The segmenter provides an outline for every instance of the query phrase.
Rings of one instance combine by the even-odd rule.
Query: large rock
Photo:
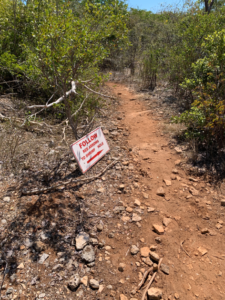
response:
[[[80,232],[82,233],[79,233],[79,235],[77,235],[75,239],[76,243],[76,249],[78,250],[82,250],[88,243],[90,238],[88,234],[84,232]]]
[[[90,245],[89,245],[85,247],[82,253],[82,259],[89,263],[93,262],[94,260],[95,262],[95,255],[94,248]]]
[[[80,281],[80,276],[77,274],[75,274],[71,276],[69,281],[68,283],[68,287],[73,291],[75,291],[78,287],[80,285],[81,279]]]
[[[148,299],[151,300],[160,300],[162,297],[162,291],[161,289],[152,287],[152,289],[151,287],[148,291]]]

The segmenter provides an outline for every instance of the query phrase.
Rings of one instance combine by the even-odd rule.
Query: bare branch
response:
[[[110,96],[102,94],[102,93],[97,92],[93,90],[87,86],[81,83],[80,84],[91,92],[103,97],[114,99],[116,98],[111,96]]]
[[[74,81],[71,82],[72,87],[71,90],[70,90],[64,95],[54,102],[53,102],[49,104],[46,103],[45,105],[36,105],[28,106],[29,109],[36,108],[45,108],[45,109],[53,106],[53,105],[61,103],[61,102],[71,94],[73,94],[71,93],[77,94],[76,91],[76,86]]]

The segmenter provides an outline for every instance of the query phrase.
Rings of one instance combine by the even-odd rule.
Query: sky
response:
[[[145,10],[151,11],[155,13],[161,9],[161,3],[164,7],[169,5],[173,6],[177,6],[181,9],[183,2],[184,4],[184,0],[127,0],[126,3],[127,3],[129,7],[142,9]]]

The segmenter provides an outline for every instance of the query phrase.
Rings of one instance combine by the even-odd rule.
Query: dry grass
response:
[[[182,124],[175,124],[167,123],[163,123],[161,126],[162,130],[164,134],[169,134],[171,137],[179,135],[183,131],[186,129],[186,126]]]

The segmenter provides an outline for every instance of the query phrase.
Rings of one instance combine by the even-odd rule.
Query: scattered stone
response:
[[[223,227],[219,222],[217,225],[216,223],[216,228],[219,229],[221,229]]]
[[[192,177],[189,177],[189,180],[194,182],[198,182],[199,180]]]
[[[152,251],[156,251],[157,247],[158,246],[152,245],[150,247],[151,252]]]
[[[93,262],[95,259],[95,255],[94,248],[90,245],[89,245],[85,247],[83,251],[81,256],[83,260],[84,260],[89,263]]]
[[[164,179],[163,181],[165,182],[166,186],[171,186],[171,181],[169,180]]]
[[[149,253],[150,258],[154,261],[158,262],[160,258],[159,259],[159,255],[155,252],[151,251]]]
[[[178,174],[179,173],[177,169],[176,168],[172,170],[173,175],[174,174]]]
[[[125,295],[121,294],[120,295],[120,300],[128,300],[128,299]]]
[[[151,300],[160,300],[162,297],[162,290],[158,288],[151,287],[148,291],[147,294],[148,292],[148,299]]]
[[[99,288],[97,293],[101,293],[103,291],[104,287],[104,285],[99,285]]]
[[[176,166],[180,165],[181,161],[182,160],[176,160],[175,163]]]
[[[155,240],[159,245],[162,241],[163,240],[159,237],[156,237]]]
[[[90,279],[89,284],[92,289],[99,289],[99,282],[98,281],[94,279]]]
[[[19,269],[24,269],[24,264],[22,263],[16,268]]]
[[[114,233],[109,233],[108,236],[110,238],[114,238]]]
[[[120,272],[123,272],[125,268],[126,265],[124,263],[120,263],[118,269]]]
[[[115,214],[118,214],[125,210],[125,207],[123,206],[116,206],[113,210]]]
[[[43,264],[45,260],[49,257],[49,255],[45,253],[43,253],[40,258],[38,262],[41,264]]]
[[[164,274],[165,273],[167,275],[169,275],[170,269],[168,268],[170,267],[164,264],[161,264],[160,268]]]
[[[5,219],[4,219],[2,219],[1,222],[3,225],[8,223],[7,222]]]
[[[103,225],[102,224],[98,224],[96,227],[97,231],[100,232],[103,230]]]
[[[103,188],[104,187],[100,188],[96,191],[99,193],[102,193],[106,190]]]
[[[141,204],[141,202],[137,199],[135,199],[134,204],[136,206],[140,206]]]
[[[124,223],[127,223],[130,219],[130,217],[128,216],[122,216],[121,219]]]
[[[179,147],[175,147],[174,150],[178,153],[182,153],[182,149]]]
[[[130,213],[134,211],[133,210],[131,207],[127,207],[126,210],[126,211]]]
[[[165,196],[165,192],[163,188],[164,187],[160,187],[159,189],[158,187],[156,194],[160,196]]]
[[[221,202],[221,206],[225,206],[225,199],[222,199]]]
[[[203,257],[207,252],[208,252],[205,248],[201,247],[199,247],[198,250]]]
[[[132,222],[138,222],[142,220],[142,219],[138,214],[134,213],[133,212],[132,218]]]
[[[78,233],[80,234],[76,236],[75,240],[76,244],[76,248],[78,251],[83,249],[88,243],[89,242],[89,238],[90,238],[88,234],[84,232],[80,232],[82,233]]]
[[[147,247],[143,247],[140,249],[140,253],[142,257],[148,257],[149,255],[150,249]]]
[[[39,293],[39,298],[44,298],[46,294],[45,293],[41,293],[40,295]]]
[[[136,255],[139,251],[139,248],[135,245],[133,245],[132,244],[131,249],[130,251],[132,255]]]
[[[201,231],[202,234],[206,234],[210,232],[209,231],[208,228],[203,228]]]
[[[68,288],[69,288],[73,291],[75,291],[78,287],[80,285],[81,279],[80,281],[80,276],[77,274],[75,274],[71,276],[68,283]]]
[[[143,257],[141,258],[143,262],[149,266],[152,266],[153,264],[153,263],[150,259],[149,257]]]
[[[3,200],[5,202],[10,202],[10,197],[4,197]]]
[[[10,281],[11,283],[15,283],[17,280],[17,276],[14,272],[14,274],[10,276]]]
[[[174,296],[175,299],[179,299],[179,294],[177,293],[175,293]]]
[[[148,199],[149,197],[149,195],[147,193],[143,192],[142,194],[144,199]]]
[[[164,229],[162,225],[153,224],[153,229],[156,233],[160,235],[164,234]]]
[[[167,217],[163,218],[163,224],[166,228],[172,221],[172,219],[170,218],[165,218]]]
[[[197,196],[199,193],[200,192],[193,187],[190,187],[189,189],[190,193],[194,196]]]
[[[177,179],[176,175],[173,174],[170,176],[171,180],[176,180]]]
[[[87,287],[88,283],[88,276],[83,276],[85,277],[81,278],[81,283]]]
[[[13,289],[12,287],[8,288],[6,291],[6,295],[12,294],[14,290]]]
[[[34,247],[37,252],[41,252],[45,250],[46,249],[46,245],[42,242],[41,241],[37,241],[34,243]]]
[[[107,289],[112,290],[113,289],[112,285],[108,285],[107,288]]]
[[[62,264],[58,264],[56,265],[51,269],[54,271],[58,270],[62,270],[64,266]]]

